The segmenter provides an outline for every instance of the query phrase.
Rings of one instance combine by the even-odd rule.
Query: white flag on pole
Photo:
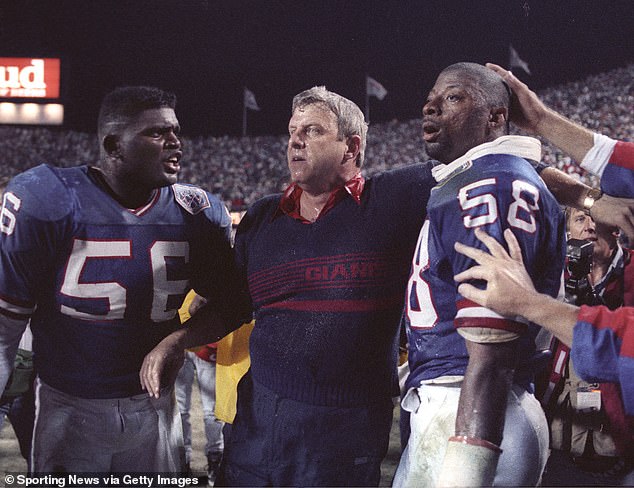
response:
[[[376,80],[370,77],[371,76],[366,76],[366,89],[368,96],[373,96],[379,99],[379,100],[383,100],[388,93],[384,86]]]
[[[531,75],[528,65],[525,61],[520,58],[517,52],[512,45],[509,45],[509,68],[518,67],[524,70],[527,74]]]
[[[250,90],[245,87],[244,90],[244,106],[248,109],[258,111],[261,109],[260,108],[257,103],[254,93]]]

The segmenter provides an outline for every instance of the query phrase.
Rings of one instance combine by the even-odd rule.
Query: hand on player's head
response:
[[[510,115],[510,121],[517,126],[533,134],[539,134],[539,126],[544,114],[548,109],[534,92],[524,83],[517,78],[512,72],[492,63],[486,63],[486,67],[494,71],[502,77],[512,91],[512,95]]]

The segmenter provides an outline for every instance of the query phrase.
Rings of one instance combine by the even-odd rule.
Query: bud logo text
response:
[[[59,98],[60,76],[60,60],[53,58],[0,58],[0,97],[5,98]]]

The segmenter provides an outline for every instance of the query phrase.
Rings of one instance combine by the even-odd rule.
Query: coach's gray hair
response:
[[[292,107],[293,114],[297,108],[302,108],[314,104],[323,104],[336,115],[338,126],[338,136],[341,140],[350,136],[357,135],[361,137],[360,150],[356,162],[356,167],[361,167],[364,161],[366,142],[368,124],[364,121],[364,116],[360,108],[352,101],[334,92],[327,90],[325,86],[315,86],[298,94],[293,98]]]

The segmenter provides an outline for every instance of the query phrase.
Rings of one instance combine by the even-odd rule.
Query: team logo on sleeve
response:
[[[211,206],[207,193],[203,190],[196,187],[179,184],[174,184],[172,187],[176,201],[188,212],[193,215],[194,215]]]

